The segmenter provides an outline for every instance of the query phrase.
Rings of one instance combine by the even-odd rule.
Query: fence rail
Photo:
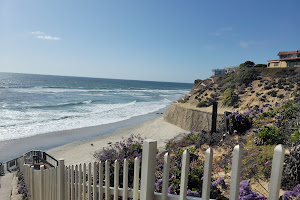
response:
[[[108,199],[112,198],[116,200],[120,197],[127,200],[131,198],[134,200],[184,200],[188,199],[195,200],[210,200],[211,175],[213,155],[213,149],[208,149],[205,153],[205,157],[203,181],[202,192],[202,198],[191,197],[187,197],[187,187],[190,155],[188,151],[184,151],[182,159],[180,195],[176,195],[168,194],[170,159],[168,154],[164,154],[163,180],[162,193],[156,193],[154,189],[155,179],[156,156],[157,142],[153,140],[145,140],[143,144],[143,150],[141,174],[139,174],[140,170],[140,161],[137,157],[134,162],[134,167],[133,188],[128,188],[128,162],[125,158],[123,165],[123,188],[119,188],[119,176],[114,176],[114,186],[110,187],[110,161],[95,163],[81,164],[73,166],[64,166],[64,159],[59,159],[57,167],[46,169],[42,165],[39,170],[35,170],[34,167],[27,164],[22,165],[19,169],[23,172],[26,186],[31,195],[31,199],[43,199],[47,200],[56,199],[61,200],[65,199],[70,200],[75,200]],[[284,157],[284,149],[282,145],[278,145],[274,150],[273,161],[271,175],[269,200],[278,200],[282,173]],[[230,184],[230,200],[237,200],[239,197],[239,189],[241,168],[242,148],[236,146],[233,151],[231,179]],[[114,174],[119,174],[120,166],[118,161],[114,162]],[[139,188],[139,177],[141,177],[141,184]]]

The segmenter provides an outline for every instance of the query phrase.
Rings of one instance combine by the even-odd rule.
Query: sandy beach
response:
[[[65,164],[68,165],[91,162],[95,161],[95,158],[93,156],[94,152],[108,146],[110,142],[112,143],[117,142],[122,140],[122,137],[126,138],[133,134],[140,134],[142,138],[154,139],[157,140],[159,149],[163,149],[167,140],[171,139],[180,134],[186,133],[188,132],[178,127],[168,123],[164,121],[162,116],[143,122],[137,125],[121,128],[111,134],[94,138],[86,141],[81,141],[75,142],[54,148],[46,152],[58,159],[62,158],[65,160]]]

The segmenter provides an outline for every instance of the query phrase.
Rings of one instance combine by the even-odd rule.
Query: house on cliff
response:
[[[268,64],[267,67],[270,68],[277,68],[294,67],[300,67],[300,50],[295,50],[297,51],[292,51],[280,52],[277,54],[279,57],[279,59],[275,60],[268,60]]]

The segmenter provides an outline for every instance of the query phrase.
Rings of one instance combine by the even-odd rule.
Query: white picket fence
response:
[[[211,175],[213,155],[213,149],[207,149],[205,157],[203,182],[202,193],[202,198],[191,197],[187,197],[187,187],[190,158],[188,151],[184,151],[182,158],[182,169],[181,176],[180,195],[168,194],[169,179],[170,157],[167,153],[164,156],[163,178],[162,193],[155,193],[155,176],[156,162],[157,142],[153,140],[148,139],[143,142],[143,150],[140,189],[139,186],[139,175],[140,161],[137,157],[134,162],[134,169],[133,188],[128,188],[128,162],[125,158],[123,166],[123,188],[119,188],[119,176],[114,176],[114,187],[110,187],[110,168],[109,161],[97,163],[80,164],[73,166],[65,166],[63,158],[59,160],[58,167],[46,169],[42,165],[39,170],[35,170],[34,167],[24,164],[20,169],[23,173],[27,188],[31,195],[31,199],[38,200],[51,200],[55,199],[62,200],[75,200],[108,199],[112,198],[116,200],[120,197],[124,200],[131,198],[134,200],[184,200],[188,199],[199,200],[210,200]],[[274,152],[269,191],[269,200],[278,200],[284,160],[284,147],[281,145],[277,145]],[[230,200],[237,200],[239,197],[239,191],[242,153],[242,149],[238,146],[233,149],[232,169],[230,187]],[[114,174],[119,174],[119,162],[115,160],[114,167]],[[99,183],[97,183],[97,178],[92,177],[99,177]],[[21,159],[21,163],[25,161]],[[103,178],[104,174],[106,178]]]

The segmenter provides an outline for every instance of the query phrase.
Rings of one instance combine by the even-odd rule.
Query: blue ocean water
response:
[[[157,111],[168,106],[171,102],[180,98],[190,91],[193,84],[143,81],[123,80],[94,78],[74,77],[41,75],[6,73],[0,73],[0,141],[15,139],[56,131],[73,129],[112,123],[128,119],[135,116],[143,115]]]

